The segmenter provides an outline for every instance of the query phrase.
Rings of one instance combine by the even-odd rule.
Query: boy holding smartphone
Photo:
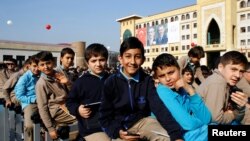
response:
[[[88,46],[85,52],[85,59],[88,65],[89,71],[79,78],[75,82],[70,92],[66,101],[66,105],[68,108],[70,113],[76,116],[78,121],[79,133],[82,138],[87,141],[99,140],[106,141],[110,140],[108,136],[103,132],[100,125],[98,121],[99,115],[98,111],[100,103],[103,86],[105,81],[109,74],[105,72],[105,68],[107,64],[108,55],[108,51],[104,45],[95,43]]]

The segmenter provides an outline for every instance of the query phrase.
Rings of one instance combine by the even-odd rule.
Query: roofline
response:
[[[69,47],[72,45],[69,43],[61,43],[57,44],[47,43],[36,43],[32,42],[18,41],[4,40],[0,40],[0,43],[10,43],[15,44],[30,45],[34,45],[49,46],[60,46],[65,47]]]
[[[132,15],[121,18],[115,20],[118,22],[120,22],[127,19],[134,18],[140,19],[144,17],[134,14]]]

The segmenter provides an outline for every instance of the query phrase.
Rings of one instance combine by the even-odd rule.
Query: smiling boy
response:
[[[158,96],[155,89],[154,84],[152,77],[148,75],[142,70],[141,66],[145,60],[143,44],[135,37],[130,37],[123,41],[120,47],[120,54],[119,59],[121,66],[119,71],[111,76],[105,81],[104,86],[102,98],[102,102],[100,108],[100,118],[99,120],[103,129],[112,139],[117,140],[137,140],[141,138],[149,140],[159,140],[164,141],[177,140],[182,141],[182,130],[178,123],[175,121],[170,113]],[[166,129],[170,137],[158,135],[155,131],[165,134],[167,134]],[[151,111],[156,115],[158,121],[150,116]],[[129,133],[136,134],[140,135],[132,135]]]

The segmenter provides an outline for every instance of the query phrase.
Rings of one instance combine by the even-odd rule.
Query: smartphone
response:
[[[101,104],[101,102],[92,102],[94,103],[85,104],[84,106],[85,108],[89,108],[97,106]]]

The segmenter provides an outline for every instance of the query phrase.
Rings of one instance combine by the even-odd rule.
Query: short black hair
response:
[[[38,53],[37,52],[36,56],[38,60],[38,62],[43,61],[54,61],[54,59],[52,53],[49,51],[42,51]]]
[[[102,44],[96,43],[92,43],[94,44],[91,44],[86,48],[84,56],[87,63],[91,57],[94,56],[99,56],[99,55],[103,57],[107,60],[108,58],[108,51],[106,47]]]
[[[203,47],[199,46],[194,46],[196,47],[191,48],[188,53],[188,56],[191,57],[203,58],[205,55],[205,51],[204,53]]]
[[[73,54],[71,55],[75,56],[75,53],[72,48],[71,48],[65,47],[67,48],[63,48],[61,51],[61,57],[62,57],[66,54]]]
[[[122,56],[124,52],[125,52],[130,49],[140,49],[141,51],[141,53],[144,60],[145,58],[144,52],[144,48],[143,44],[138,38],[134,37],[130,37],[126,39],[125,39],[122,43],[120,47],[120,56]]]
[[[173,55],[166,53],[162,53],[164,54],[159,54],[161,55],[157,56],[152,65],[152,70],[155,72],[159,66],[161,68],[165,66],[171,67],[169,66],[174,66],[178,68],[179,69],[180,69],[179,65],[176,59]]]

